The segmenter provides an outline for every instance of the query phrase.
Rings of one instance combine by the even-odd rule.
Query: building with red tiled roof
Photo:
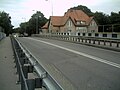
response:
[[[94,19],[94,17],[90,17],[81,10],[75,10],[71,9],[67,11],[64,15],[65,16],[51,16],[49,20],[45,26],[43,26],[43,27],[43,31],[47,33],[59,33],[70,34],[68,35],[72,34],[81,33],[81,32],[83,33],[94,32],[98,32],[98,26]],[[46,25],[47,27],[48,28],[44,28]]]

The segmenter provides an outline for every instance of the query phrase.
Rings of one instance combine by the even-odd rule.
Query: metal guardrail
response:
[[[53,34],[49,35],[44,35],[40,34],[38,35],[33,35],[35,36],[43,38],[49,38],[54,39],[67,41],[72,42],[84,44],[89,45],[96,45],[101,46],[99,45],[104,46],[117,48],[120,48],[120,39],[116,39],[106,38],[92,37],[77,36],[63,35],[51,35]]]
[[[56,81],[47,71],[48,70],[44,70],[46,69],[41,65],[40,64],[36,58],[34,57],[33,56],[29,51],[22,46],[20,42],[18,42],[18,40],[13,37],[11,37],[12,44],[15,57],[16,67],[17,67],[17,71],[19,78],[18,82],[16,83],[21,83],[21,90],[35,90],[35,88],[44,88],[46,90],[64,90]],[[31,79],[29,77],[29,73],[32,73],[33,76],[34,74],[37,75],[37,79],[36,77]]]

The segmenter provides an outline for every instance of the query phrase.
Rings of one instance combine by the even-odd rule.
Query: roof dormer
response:
[[[86,21],[82,21],[80,20],[75,22],[77,23],[75,24],[80,25],[86,25]]]

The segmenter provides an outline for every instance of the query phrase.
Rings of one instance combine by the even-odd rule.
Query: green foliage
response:
[[[97,10],[94,14],[88,7],[81,5],[76,6],[78,7],[69,8],[72,9],[77,10],[81,10],[85,12],[88,16],[94,16],[94,18],[98,24],[98,25],[102,25],[113,24],[120,24],[120,10],[118,13],[112,12],[111,11],[111,15],[104,14],[103,12],[98,12]]]
[[[13,26],[11,24],[11,18],[8,13],[7,13],[3,11],[4,12],[0,12],[0,25],[3,29],[4,27],[4,34],[5,32],[7,36],[13,32],[12,30]]]
[[[111,19],[111,24],[120,24],[120,11],[118,13],[112,12],[111,11],[110,21]]]
[[[13,31],[13,33],[19,33],[20,31],[20,27],[16,28],[14,28]]]
[[[20,33],[24,33],[24,32],[28,33],[29,37],[31,34],[36,34],[36,28],[41,29],[41,28],[47,21],[48,20],[44,17],[43,13],[42,13],[39,11],[36,12],[36,13],[32,15],[28,22],[22,23],[20,25],[20,31],[21,29]]]
[[[111,23],[109,16],[110,15],[107,15],[102,12],[95,12],[94,15],[94,17],[99,25],[105,25]]]
[[[87,15],[92,16],[93,16],[93,14],[89,8],[85,6],[81,5],[76,6],[78,7],[69,8],[72,9],[77,10],[81,10],[85,12]]]

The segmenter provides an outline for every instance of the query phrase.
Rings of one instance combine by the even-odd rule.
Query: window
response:
[[[95,32],[95,30],[91,30],[91,32]]]
[[[68,27],[71,27],[72,25],[72,21],[70,19],[68,22]]]
[[[107,37],[107,34],[103,34],[103,37]]]
[[[77,21],[77,25],[85,25],[87,23],[84,21]]]
[[[95,33],[95,37],[98,37],[100,35],[97,33]]]
[[[93,20],[90,25],[91,26],[96,26],[96,24]]]
[[[113,39],[114,38],[117,38],[117,34],[112,34]]]
[[[92,36],[92,34],[90,33],[88,33],[88,36]]]
[[[85,21],[81,21],[81,24],[84,25],[87,23]]]

